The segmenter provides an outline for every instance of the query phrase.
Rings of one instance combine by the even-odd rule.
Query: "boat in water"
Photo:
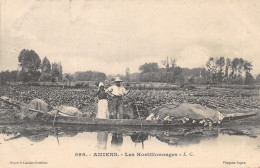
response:
[[[58,124],[62,124],[85,125],[93,125],[116,126],[130,126],[153,127],[163,127],[167,128],[175,126],[205,126],[205,123],[201,122],[203,120],[190,120],[190,122],[184,121],[183,118],[175,118],[170,121],[166,120],[150,120],[138,118],[139,119],[104,119],[92,118],[80,116],[74,116],[64,115],[64,112],[57,110],[57,113],[47,112],[30,108],[24,103],[17,101],[14,100],[5,96],[1,96],[0,100],[10,105],[15,106],[19,109],[22,109],[34,114],[35,118],[38,122],[39,121],[49,124],[57,125]],[[259,113],[253,112],[249,112],[247,113],[240,113],[224,114],[221,123],[246,118],[254,116],[255,116]],[[220,123],[216,123],[212,124],[215,125],[220,124]]]

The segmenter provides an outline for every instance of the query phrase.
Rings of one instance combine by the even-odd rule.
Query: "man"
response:
[[[123,119],[124,112],[123,109],[123,96],[129,93],[130,89],[128,90],[127,90],[122,86],[121,85],[122,80],[118,77],[116,77],[114,83],[116,84],[112,86],[108,88],[107,88],[106,92],[111,96],[112,96],[113,100],[112,102],[114,117],[118,119]]]

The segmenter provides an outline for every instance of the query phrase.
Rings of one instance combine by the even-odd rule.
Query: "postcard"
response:
[[[115,0],[0,0],[0,28],[0,168],[7,168],[134,168],[181,167],[200,168],[204,167],[229,168],[260,167],[260,22],[260,1],[228,0]]]

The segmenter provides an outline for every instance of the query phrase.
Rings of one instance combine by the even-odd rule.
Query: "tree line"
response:
[[[217,58],[210,57],[206,65],[206,67],[209,73],[209,77],[208,78],[210,82],[217,83],[221,83],[240,84],[250,84],[254,83],[254,79],[251,73],[252,67],[252,63],[242,58],[235,58],[232,60],[228,58],[221,57]]]
[[[190,69],[186,68],[182,68],[176,65],[176,61],[167,57],[165,61],[164,59],[162,62],[164,66],[163,68],[159,68],[158,63],[153,62],[151,63],[146,63],[140,66],[139,69],[141,73],[139,77],[139,81],[144,82],[169,82],[179,84],[181,85],[185,83],[192,83],[205,84],[209,83],[220,84],[252,84],[259,80],[260,76],[259,74],[255,80],[250,71],[253,69],[252,63],[242,58],[235,58],[231,60],[230,58],[218,57],[219,58],[210,57],[205,66],[205,68],[196,68]]]
[[[102,72],[90,71],[87,71],[83,72],[75,72],[72,77],[73,80],[78,81],[104,81],[106,78],[106,74]]]
[[[102,81],[106,79],[106,74],[105,74],[101,72],[90,71],[82,72],[75,72],[73,75],[69,74],[65,74],[63,78],[63,68],[61,62],[53,62],[52,64],[46,56],[41,60],[38,54],[33,50],[24,49],[19,53],[18,58],[19,66],[21,70],[8,71],[10,70],[0,72],[0,84],[4,84],[8,82],[19,82],[17,81],[26,82],[36,82],[40,81],[47,82],[54,82],[66,80],[67,81]]]
[[[62,80],[62,65],[59,61],[59,63],[53,62],[55,63],[51,63],[47,57],[45,56],[41,62],[41,60],[38,54],[33,50],[23,49],[18,56],[18,60],[19,64],[18,64],[21,69],[20,71],[16,70],[12,71],[2,71],[0,74],[0,81],[2,84],[8,82],[19,82],[17,81],[26,82],[47,81],[58,81]]]
[[[186,68],[182,68],[176,65],[176,60],[172,58],[167,58],[161,61],[163,67],[159,67],[157,62],[146,63],[138,67],[141,73],[137,73],[131,74],[129,68],[126,68],[126,74],[119,76],[127,82],[133,81],[148,82],[159,82],[172,83],[180,85],[187,83],[208,84],[206,83],[225,84],[252,84],[256,82],[260,83],[260,75],[257,76],[255,80],[250,71],[253,69],[252,63],[242,58],[236,58],[232,59],[223,57],[216,57],[218,58],[210,57],[208,60],[204,68],[196,68],[190,69]],[[76,72],[73,74],[63,74],[62,66],[61,62],[55,62],[51,63],[47,57],[45,56],[42,61],[37,53],[33,50],[23,49],[18,56],[18,59],[20,70],[8,71],[4,71],[0,72],[0,83],[3,84],[7,82],[19,82],[17,81],[27,82],[45,81],[52,82],[65,80],[66,81],[103,81],[111,77],[102,72],[90,71],[80,72]]]
[[[153,62],[151,63],[146,63],[140,66],[139,69],[141,72],[139,79],[142,82],[166,82],[175,83],[179,85],[183,84],[185,82],[185,78],[182,72],[182,68],[176,65],[176,61],[172,58],[169,60],[168,56],[166,59],[161,61],[164,66],[163,68],[159,68],[158,63]]]

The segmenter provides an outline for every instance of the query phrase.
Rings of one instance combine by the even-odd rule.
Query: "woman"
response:
[[[94,95],[97,96],[98,100],[98,111],[96,117],[96,118],[107,119],[108,119],[109,114],[108,113],[108,103],[107,98],[108,96],[106,92],[105,93],[104,85],[101,81],[99,84],[99,88],[97,93]]]

